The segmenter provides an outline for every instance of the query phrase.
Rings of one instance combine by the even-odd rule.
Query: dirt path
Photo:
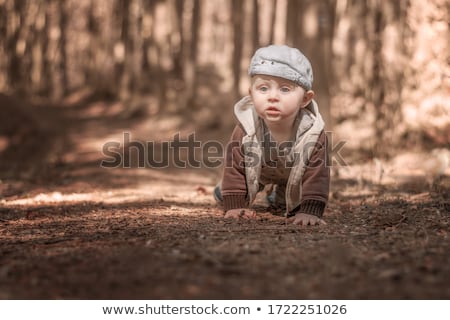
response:
[[[378,185],[362,182],[356,177],[334,177],[332,198],[325,217],[328,225],[319,227],[300,227],[287,224],[284,219],[265,213],[263,200],[258,202],[259,219],[255,221],[224,221],[210,194],[219,174],[218,170],[196,169],[100,169],[101,147],[106,141],[119,140],[126,127],[116,122],[113,128],[108,120],[96,115],[101,114],[101,105],[93,104],[85,108],[83,113],[68,108],[60,120],[64,121],[68,145],[47,171],[45,178],[29,180],[8,178],[0,183],[0,298],[7,299],[198,299],[368,299],[450,299],[450,191],[448,177],[444,179],[440,187],[432,191],[423,183],[407,188],[403,185]],[[133,125],[133,134],[139,138],[150,126],[159,139],[169,136],[173,127],[151,120]]]

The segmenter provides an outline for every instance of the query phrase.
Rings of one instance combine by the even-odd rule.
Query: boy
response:
[[[293,224],[306,225],[313,225],[326,223],[321,219],[328,200],[330,172],[326,162],[326,137],[324,131],[324,124],[316,103],[313,99],[314,93],[311,89],[313,78],[311,63],[299,50],[285,46],[272,45],[257,50],[253,57],[248,71],[251,81],[249,96],[243,98],[233,108],[239,123],[234,130],[230,142],[227,146],[222,183],[215,188],[214,193],[216,200],[224,206],[225,218],[253,218],[257,214],[249,208],[258,192],[268,185],[274,186],[274,190],[267,198],[273,210],[283,209],[287,217],[292,217]]]

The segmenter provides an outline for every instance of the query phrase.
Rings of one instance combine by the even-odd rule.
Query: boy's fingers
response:
[[[241,219],[255,219],[256,217],[256,212],[252,210],[247,210],[243,209],[239,210],[238,209],[234,210],[234,209],[226,213],[225,213],[224,217],[226,218]]]
[[[256,218],[256,212],[254,211],[246,211],[248,212],[243,212],[245,213],[240,216],[244,218],[247,219],[252,219]]]
[[[326,225],[327,223],[322,219],[295,219],[291,222],[296,225],[301,225],[305,226],[309,225],[313,226],[314,225]]]
[[[233,212],[227,212],[224,217],[227,218],[239,219],[239,213]]]

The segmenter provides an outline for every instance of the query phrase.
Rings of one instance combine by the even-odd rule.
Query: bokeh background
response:
[[[200,123],[211,123],[212,129],[223,124],[229,128],[232,121],[231,106],[248,89],[247,67],[253,52],[259,47],[273,43],[296,46],[312,60],[315,76],[314,89],[329,129],[348,141],[346,148],[362,149],[377,156],[390,156],[400,148],[430,148],[450,145],[450,56],[449,39],[450,3],[445,0],[356,1],[346,0],[309,1],[305,0],[229,0],[225,1],[183,0],[119,0],[105,1],[83,0],[46,0],[26,1],[0,0],[0,92],[32,102],[57,102],[89,96],[122,103],[119,111],[125,116],[136,115],[150,117],[164,113],[177,114],[188,121],[198,119]],[[12,118],[6,114],[19,111],[1,106],[1,119]],[[3,131],[3,149],[12,135]]]

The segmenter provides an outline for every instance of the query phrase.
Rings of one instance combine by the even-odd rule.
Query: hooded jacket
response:
[[[300,110],[295,140],[290,153],[292,164],[286,186],[286,215],[293,215],[299,212],[311,214],[321,217],[325,209],[328,199],[330,173],[327,164],[327,143],[324,131],[324,123],[318,109],[317,103],[313,100],[307,107]],[[246,96],[234,105],[234,113],[239,123],[234,130],[226,151],[224,173],[222,183],[222,194],[225,211],[238,208],[245,208],[253,203],[261,185],[260,177],[263,166],[263,157],[262,142],[264,129],[261,120],[257,114],[250,97]]]

